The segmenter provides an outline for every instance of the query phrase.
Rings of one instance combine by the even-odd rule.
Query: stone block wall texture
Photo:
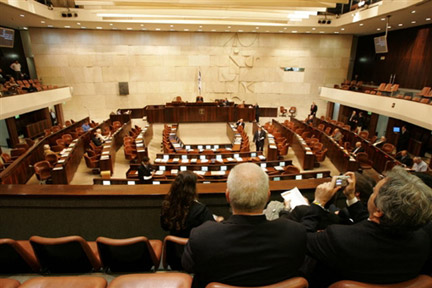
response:
[[[307,116],[312,100],[319,105],[318,115],[325,115],[326,102],[319,99],[319,87],[324,86],[333,87],[334,84],[340,83],[347,77],[352,41],[352,35],[232,33],[119,31],[104,31],[32,28],[30,32],[33,53],[39,78],[46,84],[74,87],[72,100],[64,104],[65,119],[81,119],[89,114],[92,119],[101,120],[106,119],[109,113],[119,108],[140,108],[146,105],[161,104],[172,101],[176,96],[181,96],[183,100],[193,102],[198,94],[198,75],[201,71],[201,93],[206,102],[226,97],[235,102],[258,103],[261,107],[297,106],[299,119]],[[118,82],[128,82],[130,95],[126,96],[119,96]],[[305,68],[305,72],[284,72],[283,67],[298,67]]]

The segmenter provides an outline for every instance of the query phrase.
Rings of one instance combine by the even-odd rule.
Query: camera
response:
[[[340,186],[344,187],[348,185],[348,179],[351,177],[347,176],[341,175],[343,176],[337,176],[335,184],[335,186]]]

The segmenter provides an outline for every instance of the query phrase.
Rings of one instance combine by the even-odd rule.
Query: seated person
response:
[[[233,214],[229,219],[219,223],[208,221],[192,230],[182,258],[183,267],[187,272],[194,273],[193,287],[204,287],[211,282],[219,282],[230,285],[241,286],[259,286],[273,284],[298,275],[298,271],[304,260],[306,233],[302,225],[284,218],[268,221],[262,212],[270,196],[268,175],[257,165],[252,163],[244,163],[236,166],[230,171],[227,182],[226,199],[230,204]]]
[[[412,279],[419,275],[430,256],[428,252],[431,246],[431,236],[421,228],[432,221],[432,208],[430,204],[432,197],[432,190],[417,177],[408,173],[402,168],[397,166],[392,169],[385,178],[378,182],[367,203],[369,218],[351,225],[330,225],[325,231],[308,234],[307,245],[307,252],[309,256],[317,261],[317,266],[309,276],[311,287],[327,287],[331,283],[341,280],[351,280],[377,284],[396,283]],[[315,193],[315,200],[311,206],[311,212],[302,219],[310,224],[317,224],[322,216],[326,214],[324,206],[340,188],[335,186],[335,180],[331,182],[323,183],[317,187]],[[353,180],[349,178],[346,195],[351,195],[348,199],[353,199],[354,185]]]
[[[239,128],[237,127],[242,126],[242,128],[245,128],[245,124],[243,120],[244,119],[239,119],[236,123],[236,128]]]
[[[355,143],[355,147],[353,151],[351,152],[355,157],[358,153],[363,152],[364,152],[364,148],[362,147],[362,143],[359,141]]]
[[[196,102],[204,102],[203,97],[201,96],[197,96],[196,98]]]
[[[428,169],[426,162],[421,159],[421,157],[414,157],[413,159],[414,165],[413,163],[412,169],[416,172],[426,172]]]
[[[343,134],[340,132],[339,128],[336,128],[333,132],[331,137],[337,142],[338,142],[343,138]]]
[[[51,155],[49,154],[53,154],[57,155],[58,154],[51,150],[51,149],[49,144],[44,144],[43,149],[44,147],[44,156]]]
[[[148,157],[144,156],[142,160],[141,164],[138,169],[138,177],[141,184],[148,184],[152,183],[153,173],[153,168]]]
[[[374,144],[373,142],[373,146],[380,148],[382,148],[382,147],[386,142],[386,138],[385,136],[381,136],[377,141],[376,140]]]
[[[394,158],[399,161],[406,167],[411,167],[413,165],[413,161],[409,155],[407,151],[408,150],[403,150]]]
[[[178,174],[171,186],[169,192],[162,203],[161,218],[160,216],[161,227],[172,235],[185,238],[189,238],[191,230],[207,221],[222,221],[223,217],[213,215],[206,205],[198,201],[198,194],[196,188],[197,175],[189,171],[185,171]],[[174,252],[168,253],[172,256],[169,260],[171,268],[177,270],[182,270],[181,259],[184,247],[180,246],[168,247]],[[173,257],[172,255],[176,255],[178,257]]]
[[[100,146],[105,142],[106,138],[106,137],[102,135],[102,132],[100,128],[99,127],[93,135],[92,139],[93,143],[97,146]]]
[[[90,130],[91,128],[88,121],[85,121],[82,126],[81,126],[84,132],[86,132]]]
[[[242,101],[242,103],[237,105],[238,108],[245,108],[246,107],[245,102],[246,101]]]

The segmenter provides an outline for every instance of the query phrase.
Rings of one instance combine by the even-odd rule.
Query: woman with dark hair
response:
[[[169,192],[162,203],[161,218],[160,216],[161,227],[172,235],[185,238],[188,238],[192,229],[207,221],[222,221],[224,218],[213,215],[207,207],[198,201],[198,195],[196,189],[197,176],[193,173],[188,171],[185,171],[180,173],[172,184]],[[181,270],[181,256],[183,253],[183,246],[175,246],[177,247],[167,248],[171,250],[166,254],[178,256],[167,260],[173,270]]]

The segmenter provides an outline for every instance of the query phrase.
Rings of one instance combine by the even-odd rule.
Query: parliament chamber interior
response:
[[[432,2],[416,0],[399,1],[280,1],[188,1],[1,0],[0,28],[0,287],[340,287],[432,287],[432,262],[429,257],[427,273],[418,273],[403,280],[361,281],[349,277],[325,284],[300,273],[279,281],[272,278],[250,285],[229,281],[199,286],[195,273],[187,273],[178,258],[188,244],[188,236],[180,236],[163,227],[161,210],[182,175],[194,175],[197,196],[219,222],[216,215],[228,220],[235,213],[226,194],[229,172],[242,163],[255,163],[269,178],[268,206],[263,212],[269,221],[283,216],[285,192],[301,196],[298,204],[291,200],[291,211],[298,205],[316,205],[316,187],[334,180],[334,176],[360,174],[374,185],[399,166],[410,175],[417,175],[429,187],[432,173]],[[342,189],[335,193],[329,205],[321,208],[337,215],[351,204]]]

